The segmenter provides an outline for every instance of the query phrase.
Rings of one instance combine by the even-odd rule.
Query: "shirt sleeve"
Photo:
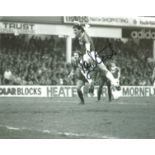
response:
[[[90,46],[91,44],[87,35],[85,34],[84,33],[84,38],[86,51],[90,51]]]

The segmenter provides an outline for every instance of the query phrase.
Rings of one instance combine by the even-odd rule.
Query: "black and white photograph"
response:
[[[132,17],[124,16],[0,16],[0,139],[155,139],[155,73],[155,16],[136,16]]]

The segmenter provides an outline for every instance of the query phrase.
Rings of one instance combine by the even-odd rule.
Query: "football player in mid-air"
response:
[[[79,61],[80,66],[80,70],[83,75],[87,80],[90,86],[90,90],[91,88],[93,91],[93,85],[94,83],[90,76],[90,72],[93,72],[96,67],[98,67],[104,72],[106,77],[110,80],[111,84],[115,86],[118,86],[118,81],[114,78],[112,74],[107,68],[99,57],[95,51],[94,45],[92,40],[81,25],[77,22],[75,22],[73,26],[73,30],[75,35],[75,39],[74,44],[77,50],[81,52],[79,54],[80,58],[80,63]]]

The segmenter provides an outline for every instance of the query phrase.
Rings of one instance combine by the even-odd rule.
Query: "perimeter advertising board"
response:
[[[77,86],[0,86],[0,97],[75,97],[77,96],[76,87]],[[155,96],[155,87],[149,86],[123,86],[121,87],[122,97],[148,97]],[[102,96],[107,96],[107,87],[103,87],[103,92]],[[96,85],[94,93],[94,97],[97,97],[97,91],[98,87]],[[89,98],[89,95],[88,96]]]
[[[80,21],[78,22],[86,24],[85,23],[92,25],[103,26],[110,26],[127,27],[132,27],[155,28],[155,18],[151,17],[117,17],[119,16],[115,17],[107,17],[109,16],[104,17],[88,16],[65,16],[64,19],[64,23],[69,24],[73,24],[75,20],[76,21]]]

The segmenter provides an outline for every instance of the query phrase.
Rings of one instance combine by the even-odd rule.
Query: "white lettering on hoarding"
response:
[[[77,97],[77,95],[76,86],[1,86],[0,89],[0,97]],[[150,86],[123,86],[121,87],[122,97],[146,97],[155,96],[155,88]],[[107,87],[103,87],[103,91],[102,96],[104,97],[108,95]],[[97,94],[98,86],[95,87],[94,97],[97,97]],[[88,96],[89,98],[89,95]]]
[[[96,24],[104,24],[105,23],[110,24],[110,23],[114,24],[114,25],[118,23],[119,24],[128,24],[129,22],[128,18],[112,18],[98,17],[90,17],[89,20],[92,25],[93,23]]]
[[[122,86],[121,90],[122,92],[122,96],[125,97],[144,97],[155,96],[155,88],[148,86],[142,86],[144,87],[138,86]],[[75,97],[77,96],[76,87],[74,86],[50,86],[52,87],[47,87],[47,96],[50,97]],[[102,96],[106,97],[108,93],[107,91],[107,87],[103,87]],[[94,97],[97,97],[97,92],[98,88],[96,85],[94,93]],[[89,95],[88,96],[89,98]]]
[[[138,86],[132,86],[134,87],[130,86],[126,86],[122,87],[122,96],[125,97],[144,97],[155,96],[155,89],[152,87],[142,86],[144,87]]]
[[[4,22],[0,23],[0,33],[15,33],[19,34],[17,33],[28,34],[33,34],[35,31],[34,26],[36,25],[29,23],[19,23],[7,22]]]
[[[131,37],[134,39],[155,39],[155,32],[150,31],[152,30],[146,31],[143,30],[139,31],[132,31],[131,33]]]
[[[64,22],[67,23],[74,23],[74,21],[79,21],[81,23],[88,23],[89,22],[89,18],[86,16],[67,16],[64,18]]]
[[[145,21],[140,20],[140,25],[155,25],[155,21],[151,21],[143,20]]]
[[[12,96],[10,97],[15,96],[28,97],[26,96],[31,97],[31,96],[33,97],[37,97],[41,96],[42,97],[47,97],[45,96],[45,92],[43,88],[44,87],[24,86],[1,86],[0,89],[0,96]]]
[[[34,24],[20,23],[14,23],[4,22],[3,25],[4,23],[4,28],[7,29],[14,29],[27,30],[33,30]]]
[[[50,97],[73,97],[77,96],[76,87],[72,86],[63,86],[65,87],[61,86],[50,86],[52,87],[47,87],[47,96]]]

